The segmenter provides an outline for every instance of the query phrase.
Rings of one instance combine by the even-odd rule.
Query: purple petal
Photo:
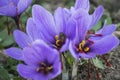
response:
[[[102,39],[95,42],[90,48],[91,48],[91,52],[101,55],[107,53],[117,46],[118,46],[119,42],[119,40],[114,36],[111,35],[107,36]]]
[[[4,52],[9,56],[17,60],[22,60],[22,50],[14,47],[8,49],[7,48]]]
[[[96,32],[96,34],[101,34],[103,36],[93,36],[89,38],[92,40],[99,40],[103,38],[108,35],[110,35],[114,32],[116,28],[114,24],[110,24],[112,25],[104,26],[103,28]]]
[[[17,70],[22,77],[27,78],[33,78],[37,73],[36,68],[32,66],[28,66],[23,64],[19,64],[17,67]]]
[[[40,55],[38,56],[39,58],[44,60],[44,59],[48,60],[49,63],[53,63],[54,61],[59,60],[59,55],[58,51],[54,49],[49,46],[43,41],[41,40],[39,44],[35,44],[34,47],[35,52],[36,50],[36,54]],[[44,54],[43,55],[43,53],[44,53]],[[40,60],[39,59],[39,61],[40,61]]]
[[[48,80],[48,77],[42,74],[39,74],[35,75],[36,76],[32,79],[35,80],[41,80],[39,79],[44,80]]]
[[[90,7],[89,0],[76,0],[75,7],[75,9],[83,8],[84,9],[88,12]]]
[[[18,13],[20,14],[26,10],[30,5],[32,2],[32,0],[19,0],[17,8],[18,8]]]
[[[4,6],[8,4],[8,1],[6,0],[0,0],[0,7]]]
[[[16,7],[17,5],[20,0],[8,0],[10,4],[12,1]],[[7,0],[5,0],[5,1],[6,1]]]
[[[82,10],[81,11],[79,9],[79,13],[78,13],[76,18],[77,24],[76,23],[77,28],[76,26],[76,32],[75,43],[78,43],[85,39],[85,36],[88,29],[88,27],[90,23],[90,19],[89,15],[86,11]],[[82,14],[81,12],[82,11]]]
[[[65,15],[68,19],[69,16],[71,16],[71,11],[69,9],[65,8],[64,7]]]
[[[18,30],[15,30],[14,33],[14,38],[18,45],[22,48],[26,47],[31,45],[32,41],[31,40],[25,33]]]
[[[16,16],[16,6],[15,6],[11,4],[6,6],[0,7],[0,15],[8,16],[12,17]]]
[[[47,33],[48,34],[54,36],[55,36],[56,32],[55,31],[55,26],[54,19],[52,15],[52,14],[42,7],[38,5],[34,5],[32,8],[32,12],[33,18],[38,26],[39,24],[41,28],[41,30],[45,30]]]
[[[99,21],[103,14],[104,10],[103,6],[99,6],[95,11],[91,17],[91,23],[89,29],[90,29],[95,26],[95,24]]]
[[[107,35],[111,35],[116,29],[116,28],[114,24],[110,24],[112,25],[105,26],[100,30],[96,33],[98,34],[102,34],[103,36]]]
[[[92,53],[79,53],[79,55],[80,57],[85,59],[94,58],[96,57],[96,54]]]
[[[60,50],[60,52],[64,52],[68,50],[69,48],[69,44],[70,40],[68,39],[66,39],[65,43]]]
[[[54,14],[56,25],[56,30],[58,34],[61,32],[65,32],[66,26],[65,12],[64,11],[60,6],[59,8],[57,8]]]
[[[39,66],[38,65],[38,63],[42,61],[43,61],[42,55],[38,55],[35,50],[31,47],[26,47],[25,49],[24,47],[23,54],[23,58],[25,63],[29,65]]]
[[[33,41],[37,39],[41,39],[42,35],[40,31],[42,31],[39,29],[41,28],[35,25],[37,24],[34,23],[32,18],[29,18],[27,22],[27,32],[30,37]]]
[[[77,61],[79,57],[79,53],[76,53],[75,48],[75,44],[72,42],[70,42],[69,47],[70,52],[73,57],[74,57]]]
[[[76,22],[74,18],[72,18],[68,20],[66,30],[66,34],[67,38],[73,40],[75,36],[76,32]]]
[[[48,75],[49,79],[52,79],[58,76],[61,72],[61,62],[60,61],[56,61],[53,66],[53,68],[54,70]]]

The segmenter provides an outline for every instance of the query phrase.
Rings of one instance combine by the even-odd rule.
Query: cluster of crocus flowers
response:
[[[91,16],[88,12],[89,10],[89,0],[76,0],[75,6],[70,9],[67,9],[59,7],[55,11],[53,16],[49,11],[38,5],[34,5],[32,8],[32,17],[28,19],[27,24],[26,30],[27,34],[19,30],[15,30],[14,33],[14,39],[21,49],[13,47],[5,50],[5,53],[11,57],[17,60],[22,60],[26,64],[19,64],[17,68],[17,69],[19,73],[22,77],[31,79],[36,80],[43,79],[41,80],[46,80],[51,79],[55,77],[59,74],[61,73],[62,60],[60,60],[60,57],[61,53],[69,50],[73,57],[77,60],[80,58],[87,59],[93,58],[97,55],[102,55],[107,53],[117,46],[119,44],[119,40],[112,34],[115,30],[115,26],[114,24],[108,25],[105,24],[102,29],[94,33],[89,33],[89,32],[94,25],[98,22],[102,15],[104,10],[102,6],[99,6]]]

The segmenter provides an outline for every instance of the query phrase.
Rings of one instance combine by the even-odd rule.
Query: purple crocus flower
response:
[[[67,8],[64,9],[66,13],[66,17],[68,18],[72,15],[77,11],[82,9],[88,13],[89,13],[90,4],[89,0],[76,0],[75,4],[72,8],[71,6],[71,9],[67,9]],[[96,10],[95,10],[93,14],[90,14],[90,19],[91,21],[88,27],[89,27],[88,30],[92,29],[95,25],[100,19],[103,14],[104,10],[103,6],[99,5],[101,6],[98,6]],[[82,13],[82,12],[81,11],[81,13]]]
[[[31,4],[32,0],[0,0],[0,15],[14,17],[19,16],[21,14],[27,9],[30,4]]]
[[[68,49],[69,41],[73,39],[75,35],[76,29],[76,23],[74,18],[73,17],[75,16],[70,17],[72,18],[66,19],[65,17],[65,13],[63,9],[61,7],[57,8],[57,9],[54,14],[54,17],[52,14],[42,7],[38,5],[34,5],[32,9],[32,16],[34,21],[41,31],[40,31],[42,35],[42,39],[48,44],[52,47],[53,47],[60,51],[61,52],[62,52]]]
[[[108,28],[110,31],[107,30],[107,27],[105,27],[99,31],[97,31],[103,34],[104,34],[104,38],[103,36],[102,38],[98,40],[94,39],[90,40],[90,37],[87,37],[86,39],[88,28],[90,27],[87,27],[91,24],[90,20],[91,22],[90,18],[91,18],[87,13],[85,14],[83,15],[85,16],[81,16],[81,17],[77,19],[77,26],[76,24],[77,28],[76,35],[75,39],[70,42],[69,49],[74,58],[77,59],[81,57],[82,58],[93,58],[97,56],[95,55],[102,55],[109,52],[110,51],[114,48],[119,44],[119,41],[115,36],[110,33],[114,32],[112,31],[112,27],[110,27]],[[108,32],[103,32],[101,31],[105,31],[104,30]]]
[[[57,50],[53,49],[46,44],[42,41],[39,41],[31,47],[25,47],[22,52],[23,54],[23,60],[25,64],[20,64],[17,66],[17,70],[21,76],[28,79],[37,80],[46,80],[55,78],[55,77],[61,73],[61,64],[59,56],[59,52]]]
[[[106,36],[106,35],[110,35],[114,32],[116,28],[114,24],[108,25],[105,24],[103,27],[103,28],[96,32],[91,34],[88,33],[87,36],[87,37],[91,37],[91,39],[93,39],[96,40],[94,39],[98,40]],[[90,16],[89,26],[88,27],[88,31],[89,33],[89,29],[90,31],[96,24],[100,19],[102,17],[104,10],[103,6],[98,6],[97,8],[92,15],[88,15]],[[74,6],[74,7],[71,8],[71,11],[68,11],[72,13],[71,14],[75,13],[75,11],[83,9],[84,10],[88,13],[89,11],[90,6],[89,1],[90,0],[76,0],[76,2]]]

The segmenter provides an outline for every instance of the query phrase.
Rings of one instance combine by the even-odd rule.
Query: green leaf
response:
[[[120,28],[120,23],[119,23],[115,25],[118,27],[116,28]]]
[[[4,29],[4,30],[0,32],[0,46],[5,47],[12,45],[14,42],[14,40],[12,34],[10,35],[8,35],[8,33],[7,29]]]
[[[66,54],[68,64],[72,64],[74,61],[74,59],[71,55],[69,51],[68,52],[64,54]]]
[[[102,62],[99,58],[93,58],[92,60],[94,64],[97,68],[104,69],[104,66]]]
[[[98,31],[102,26],[102,22],[100,20],[93,28],[94,31]]]
[[[6,70],[2,67],[0,65],[0,79],[3,80],[10,80],[9,74],[8,74],[7,70]]]
[[[14,78],[12,79],[14,80],[24,80],[20,77],[16,77]]]
[[[106,24],[108,25],[112,23],[112,21],[111,17],[107,17],[106,21],[108,22]]]

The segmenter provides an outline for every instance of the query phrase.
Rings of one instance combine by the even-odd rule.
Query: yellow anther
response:
[[[79,45],[79,50],[82,51],[82,47],[83,47],[81,43]]]
[[[53,69],[53,67],[51,66],[49,67],[47,67],[48,72],[49,71]]]
[[[85,40],[83,40],[79,45],[79,50],[83,51],[82,50],[82,48],[83,48],[85,44]]]
[[[90,50],[90,48],[89,47],[85,47],[84,50],[86,52]]]
[[[55,37],[56,40],[59,40],[59,36],[57,34]]]
[[[44,63],[42,62],[39,64],[45,67],[48,66]]]
[[[84,39],[81,43],[83,47],[84,46],[86,42],[85,41]]]
[[[35,70],[38,72],[42,70],[44,70],[44,67],[40,67]]]
[[[59,46],[60,46],[60,40],[56,40],[56,45]]]

